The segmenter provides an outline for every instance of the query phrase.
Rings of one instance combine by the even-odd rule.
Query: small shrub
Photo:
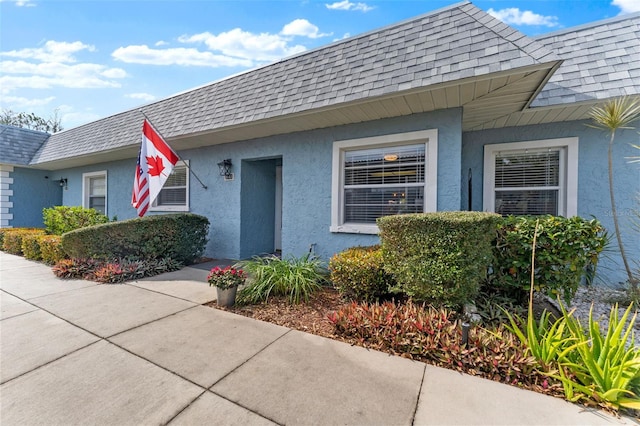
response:
[[[476,212],[441,212],[437,213],[412,214],[382,217],[378,219],[385,270],[393,275],[397,283],[393,290],[407,294],[416,301],[430,303],[440,306],[458,306],[473,299],[478,292],[480,281],[485,278],[491,255],[491,242],[494,238],[496,224],[500,216],[492,213]]]
[[[122,258],[149,259],[170,258],[182,263],[190,264],[202,254],[206,244],[209,227],[209,222],[206,217],[193,214],[179,214],[156,215],[116,222],[106,223],[69,232],[63,235],[62,244],[66,253],[72,257],[81,258],[93,258],[107,260]]]
[[[56,263],[61,260],[66,258],[66,254],[62,248],[61,241],[61,237],[56,235],[40,235],[38,238],[39,242],[42,260],[45,263],[52,265]]]
[[[582,278],[586,275],[588,270],[595,270],[599,255],[606,246],[608,239],[604,229],[596,219],[588,220],[578,217],[567,218],[551,216],[535,217],[512,217],[501,218],[493,249],[494,261],[491,272],[488,278],[490,286],[522,303],[526,301],[530,288],[532,244],[537,220],[539,220],[536,249],[535,289],[545,293],[553,299],[560,294],[568,304],[575,294]]]
[[[55,206],[55,207],[43,209],[43,221],[46,229],[49,234],[60,235],[70,231],[98,224],[110,222],[108,217],[94,209],[85,208],[78,206]]]
[[[237,300],[240,303],[259,303],[267,300],[271,296],[288,296],[290,304],[298,304],[301,300],[308,301],[310,294],[320,288],[320,283],[324,280],[325,272],[320,260],[308,254],[299,258],[281,259],[275,256],[261,257],[255,257],[251,260],[238,263],[235,267],[242,268],[248,275],[248,285],[239,292]]]
[[[329,262],[330,280],[342,296],[352,300],[370,302],[377,301],[389,295],[389,287],[393,284],[393,278],[384,270],[381,246],[373,246],[369,247],[353,247],[333,256]]]
[[[29,228],[11,228],[4,232],[3,247],[2,245],[3,250],[9,253],[17,255],[23,255],[22,244],[23,237],[27,235],[43,235],[45,231],[41,229]]]
[[[21,244],[22,252],[25,258],[32,260],[38,261],[42,259],[40,241],[39,239],[42,235],[39,233],[29,233],[23,235]]]

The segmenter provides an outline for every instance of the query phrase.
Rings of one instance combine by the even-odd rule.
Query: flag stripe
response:
[[[175,164],[180,159],[177,155],[149,123],[145,120],[143,124],[141,139],[141,143],[136,167],[132,195],[132,205],[137,211],[138,216],[143,217],[160,192],[164,184],[171,173]]]
[[[166,143],[149,123],[145,119],[143,126],[143,133],[146,138],[151,141],[156,150],[158,151],[171,162],[172,165],[175,165],[179,159],[177,155]]]

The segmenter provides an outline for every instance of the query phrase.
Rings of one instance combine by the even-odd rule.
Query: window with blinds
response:
[[[92,208],[97,210],[103,214],[107,215],[107,171],[98,171],[94,172],[82,173],[82,206],[85,208]]]
[[[375,224],[377,218],[382,216],[406,213],[418,213],[424,211],[425,164],[425,144],[409,145],[345,151],[343,169],[343,188],[344,194],[343,223],[352,223]]]
[[[494,192],[495,212],[505,215],[542,215],[547,214],[560,215],[560,197],[562,189],[561,174],[563,150],[559,148],[551,149],[518,151],[496,152],[494,160]]]
[[[88,180],[89,191],[88,198],[89,203],[88,204],[89,208],[95,209],[104,214],[106,213],[106,176],[97,176],[95,177],[89,177]]]
[[[184,163],[178,163],[173,169],[166,181],[162,189],[153,204],[153,207],[163,208],[172,207],[180,207],[184,208],[188,207],[188,200],[187,196],[188,186],[188,169]]]

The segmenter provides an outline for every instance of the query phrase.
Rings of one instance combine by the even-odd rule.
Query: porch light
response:
[[[387,154],[383,157],[385,161],[395,161],[398,159],[398,155],[396,154]]]
[[[58,181],[61,188],[62,186],[65,189],[67,189],[68,185],[67,187],[68,182],[67,178],[62,178]]]
[[[224,176],[226,178],[230,178],[232,175],[231,170],[232,164],[232,160],[230,159],[226,159],[216,164],[220,167],[219,168],[220,176]]]

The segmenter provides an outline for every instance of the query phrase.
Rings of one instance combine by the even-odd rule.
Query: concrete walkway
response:
[[[373,351],[202,306],[215,298],[215,290],[206,285],[207,270],[194,267],[125,285],[103,285],[81,280],[57,280],[47,266],[0,252],[0,422],[3,426],[29,424],[69,425],[80,424],[104,425],[181,424],[261,425],[276,424],[303,425],[351,424],[355,425],[502,424],[571,424],[575,425],[640,424],[629,418],[618,419],[546,396]]]

